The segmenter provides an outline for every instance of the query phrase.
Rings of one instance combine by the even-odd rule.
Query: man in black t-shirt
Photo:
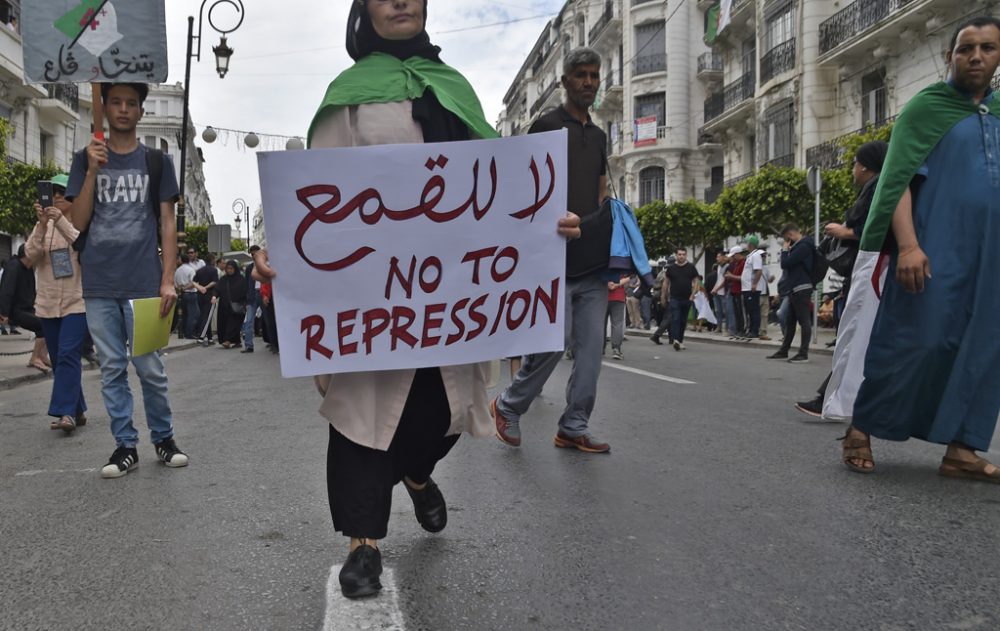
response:
[[[568,242],[566,272],[566,347],[573,351],[574,366],[567,390],[567,404],[559,420],[559,428],[553,442],[557,447],[572,448],[589,453],[602,453],[610,451],[609,445],[594,438],[589,432],[589,418],[594,406],[600,369],[608,295],[606,273],[610,254],[611,226],[610,213],[601,213],[601,204],[606,196],[607,139],[605,134],[592,121],[588,112],[594,102],[600,81],[600,55],[589,48],[577,48],[565,57],[562,80],[567,96],[563,105],[544,114],[530,127],[529,134],[564,129],[568,131],[568,210],[581,218],[581,238]],[[509,446],[520,446],[519,421],[560,361],[563,352],[530,354],[510,386],[490,404],[498,438]]]
[[[198,295],[198,302],[200,310],[200,316],[196,326],[196,337],[203,337],[202,343],[205,347],[214,344],[212,328],[212,291],[219,279],[219,273],[215,263],[215,256],[208,252],[201,267],[196,271],[193,279]]]
[[[659,339],[663,332],[664,324],[669,321],[670,335],[675,350],[679,351],[684,349],[683,341],[687,323],[688,315],[693,299],[692,290],[694,280],[699,276],[696,267],[687,260],[687,251],[683,248],[678,248],[675,253],[675,264],[667,268],[661,295],[661,303],[669,309],[670,318],[666,318],[651,338],[656,344],[661,344]]]

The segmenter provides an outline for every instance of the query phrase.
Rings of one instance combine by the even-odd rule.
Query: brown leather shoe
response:
[[[495,423],[496,436],[503,442],[511,446],[519,447],[521,443],[521,437],[518,423],[513,423],[506,419],[497,409],[497,399],[496,397],[491,401],[490,408],[491,415]]]
[[[581,451],[589,453],[606,453],[610,452],[610,445],[594,440],[590,435],[583,435],[573,438],[565,436],[559,431],[554,438],[554,445],[559,448],[575,448]]]

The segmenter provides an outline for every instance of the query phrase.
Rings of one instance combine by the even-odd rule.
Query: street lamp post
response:
[[[246,246],[249,250],[251,243],[250,233],[251,227],[249,217],[249,206],[243,198],[237,198],[233,203],[232,208],[235,216],[235,220],[238,234],[240,231],[240,225],[244,219],[247,227],[247,235]]]
[[[181,156],[177,226],[178,233],[184,233],[186,203],[185,196],[185,176],[187,168],[187,144],[189,120],[189,101],[192,58],[200,62],[203,20],[205,6],[211,0],[203,0],[199,9],[197,35],[194,31],[195,18],[189,15],[188,27],[183,116],[181,139]],[[227,44],[226,35],[238,29],[244,18],[244,9],[242,0],[214,0],[208,10],[208,20],[211,27],[220,34],[220,44],[212,49],[216,57],[217,73],[223,79],[229,68],[229,60],[234,51]],[[237,12],[238,20],[234,27],[227,30],[221,29],[214,23],[212,13],[217,7],[224,4],[232,6]]]

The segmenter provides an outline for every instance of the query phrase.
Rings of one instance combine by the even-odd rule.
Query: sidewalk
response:
[[[30,333],[22,330],[21,335],[12,335],[0,336],[0,391],[14,388],[18,386],[43,380],[51,380],[51,374],[47,375],[32,367],[26,367],[33,345],[33,339]],[[199,346],[194,342],[171,335],[170,342],[166,348],[167,352],[177,351]],[[98,370],[84,361],[83,366],[83,371]]]
[[[743,347],[759,348],[766,352],[773,352],[781,346],[781,335],[778,325],[768,325],[767,332],[772,339],[768,341],[756,340],[730,340],[728,334],[721,334],[710,332],[692,332],[689,327],[684,334],[685,342],[696,342]],[[818,339],[814,339],[810,344],[809,351],[810,356],[832,356],[834,348],[826,345],[835,340],[836,335],[834,329],[820,327]],[[650,338],[655,329],[648,330],[632,328],[627,328],[626,336]],[[790,355],[797,352],[799,344],[798,328],[790,350]],[[665,334],[662,339],[664,346],[668,343]]]

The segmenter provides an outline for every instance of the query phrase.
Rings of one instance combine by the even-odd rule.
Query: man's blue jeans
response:
[[[254,349],[254,328],[255,316],[258,306],[258,300],[248,300],[246,307],[246,312],[244,321],[242,327],[242,332],[244,347],[250,350]],[[248,282],[254,282],[252,280]]]
[[[692,300],[670,297],[668,305],[670,312],[670,318],[671,336],[675,342],[683,343],[690,308],[692,304]]]
[[[82,377],[81,354],[87,331],[87,319],[85,313],[70,314],[60,318],[41,318],[47,349],[54,371],[54,380],[48,413],[52,417],[70,416],[75,418],[87,410],[82,388]]]
[[[117,446],[134,448],[138,442],[138,434],[133,424],[133,396],[128,383],[128,368],[133,322],[132,307],[127,299],[97,298],[87,298],[86,303],[88,325],[98,354],[101,370],[102,396],[111,421],[111,430]],[[157,351],[131,358],[141,385],[146,418],[152,441],[158,443],[173,436],[172,417],[168,399],[168,383],[163,363]]]
[[[183,300],[184,318],[184,334],[187,339],[193,339],[201,334],[195,329],[200,318],[200,307],[198,299],[199,293],[195,291],[190,293],[185,291],[181,295]]]
[[[718,325],[718,330],[721,332],[724,326],[731,331],[732,326],[730,323],[729,311],[727,303],[729,298],[725,295],[716,295],[713,295],[713,299]]]

